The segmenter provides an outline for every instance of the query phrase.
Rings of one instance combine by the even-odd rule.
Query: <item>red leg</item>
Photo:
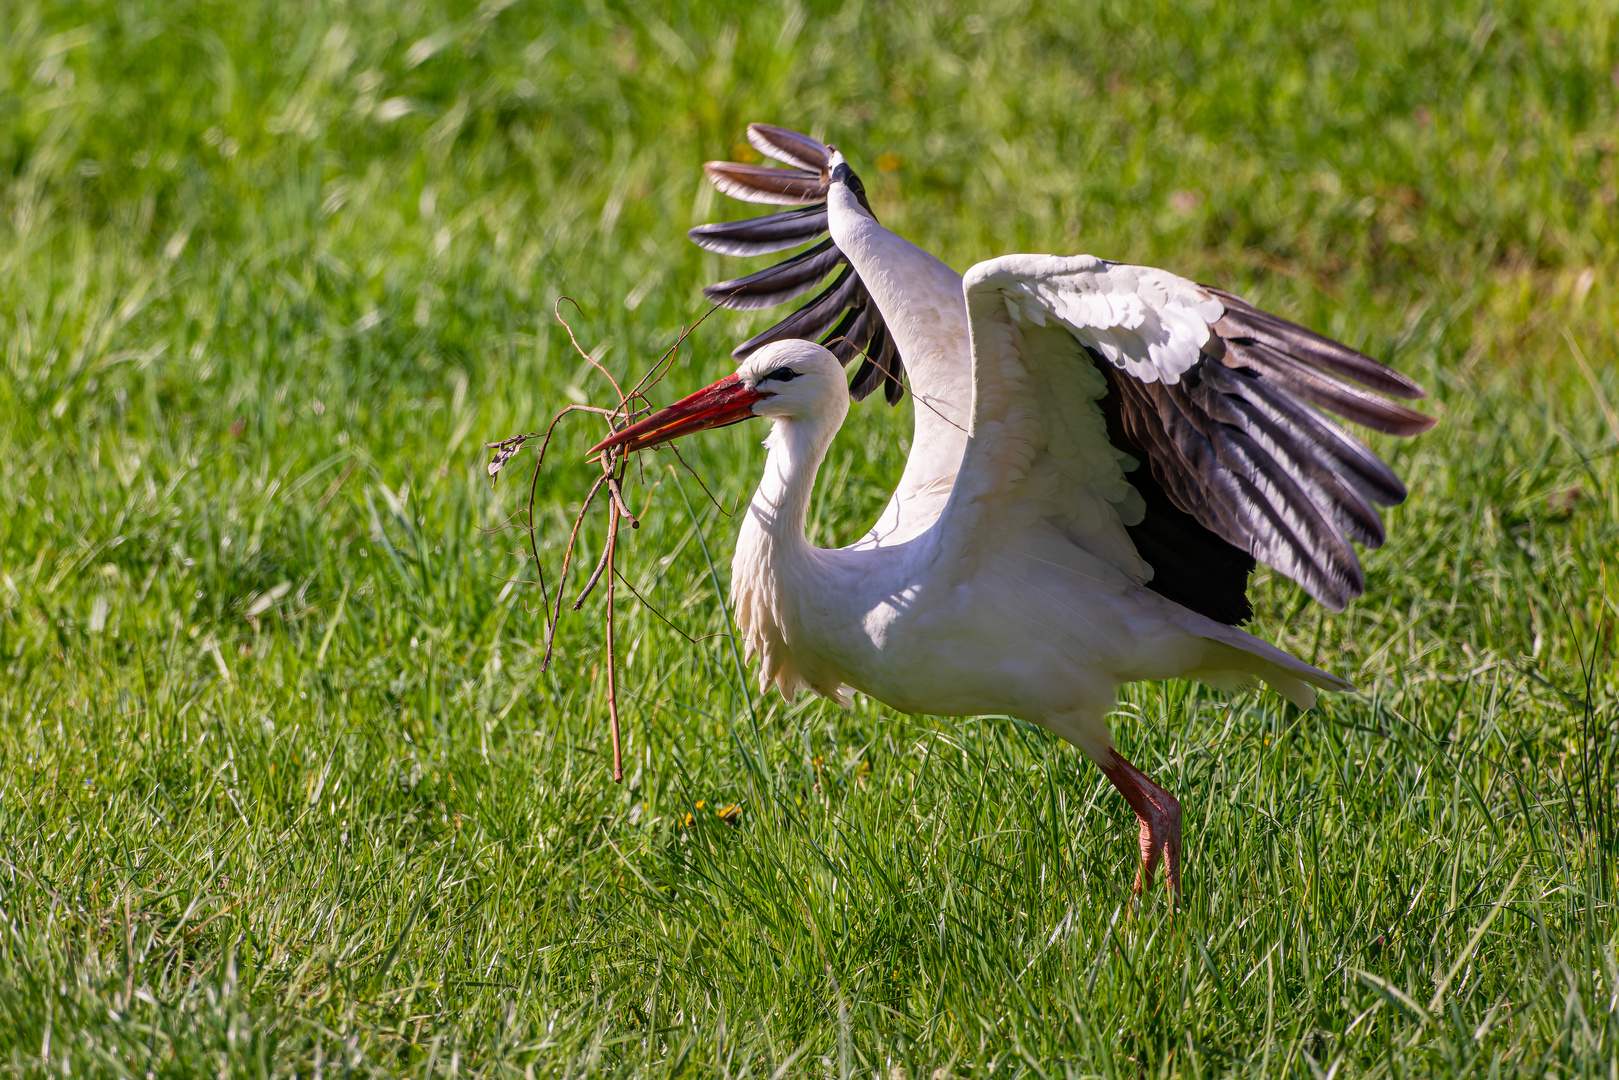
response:
[[[1181,846],[1181,810],[1177,800],[1114,750],[1110,750],[1106,763],[1101,765],[1102,771],[1120,792],[1137,816],[1140,824],[1140,847],[1142,862],[1135,881],[1134,893],[1142,897],[1150,887],[1160,858],[1164,861],[1168,882],[1176,898],[1180,895]]]

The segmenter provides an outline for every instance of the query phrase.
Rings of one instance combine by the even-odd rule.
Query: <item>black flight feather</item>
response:
[[[1427,393],[1412,380],[1368,356],[1280,317],[1257,308],[1233,294],[1206,285],[1201,287],[1223,301],[1226,311],[1215,327],[1216,334],[1228,341],[1253,340],[1315,367],[1347,377],[1381,394],[1411,400],[1425,398]]]
[[[903,361],[867,289],[830,239],[769,268],[704,288],[705,295],[732,309],[751,310],[782,304],[808,291],[840,266],[845,267],[832,284],[791,315],[732,350],[739,360],[766,343],[791,336],[819,340],[847,366],[857,355],[864,358],[851,383],[851,397],[861,401],[882,383],[886,401],[895,405],[903,395]],[[709,162],[703,167],[708,179],[724,194],[748,202],[801,207],[750,219],[699,225],[687,235],[703,249],[734,256],[767,255],[820,239],[829,229],[825,201],[829,187],[830,148],[808,136],[772,125],[750,124],[746,135],[751,146],[788,168],[730,162]],[[847,183],[867,211],[871,209],[859,179],[850,172]]]
[[[1422,387],[1370,357],[1254,307],[1233,295],[1209,288],[1226,307],[1198,361],[1174,383],[1144,383],[1092,353],[1110,386],[1102,404],[1112,445],[1146,463],[1128,475],[1147,505],[1143,521],[1126,529],[1155,573],[1148,587],[1214,619],[1235,624],[1249,617],[1245,583],[1256,557],[1292,578],[1327,607],[1338,611],[1364,590],[1364,575],[1352,543],[1375,549],[1385,537],[1377,506],[1403,501],[1407,490],[1385,463],[1318,409],[1390,434],[1412,435],[1431,427],[1435,420],[1381,395],[1409,399],[1425,397]]]
[[[715,253],[734,256],[750,256],[768,254],[788,249],[813,240],[827,232],[828,226],[826,205],[822,203],[801,209],[783,211],[755,218],[701,225],[689,230],[688,235],[698,246]]]
[[[860,280],[851,267],[846,266],[830,285],[807,304],[773,326],[736,347],[732,354],[742,359],[767,343],[788,338],[818,339],[832,329],[845,309],[865,293]]]
[[[720,282],[703,288],[703,295],[725,307],[738,310],[754,310],[783,303],[813,289],[834,269],[847,262],[829,238],[783,262],[741,278]]]

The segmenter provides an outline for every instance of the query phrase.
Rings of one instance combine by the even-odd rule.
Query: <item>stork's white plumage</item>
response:
[[[776,267],[708,290],[736,306],[766,306],[806,291],[844,262],[842,274],[805,308],[741,347],[739,372],[614,435],[594,450],[648,448],[694,431],[761,415],[773,421],[765,474],[744,521],[732,568],[735,613],[762,680],[790,697],[805,688],[844,702],[852,687],[904,711],[948,715],[1008,713],[1059,733],[1099,765],[1140,818],[1142,863],[1135,888],[1145,890],[1161,858],[1179,891],[1180,810],[1174,799],[1116,752],[1105,720],[1122,682],[1189,676],[1226,689],[1260,679],[1303,708],[1316,692],[1350,685],[1235,627],[1247,617],[1246,578],[1257,554],[1337,609],[1363,587],[1350,540],[1382,542],[1376,504],[1398,503],[1405,491],[1385,465],[1308,403],[1405,435],[1433,422],[1368,390],[1419,398],[1420,388],[1377,362],[1220,292],[1161,271],[1078,256],[1015,255],[978,264],[963,277],[878,224],[841,154],[801,135],[755,124],[749,138],[792,169],[710,163],[709,174],[728,194],[793,204],[824,195],[826,206],[693,230],[700,243],[738,255],[783,249],[830,231],[831,239]],[[900,485],[873,531],[848,549],[816,549],[803,536],[813,480],[849,407],[840,367],[858,354],[866,358],[852,389],[859,396],[909,370],[917,431]]]

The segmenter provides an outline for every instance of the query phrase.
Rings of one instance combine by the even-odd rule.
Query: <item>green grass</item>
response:
[[[906,1075],[1606,1076],[1619,1056],[1619,828],[1613,815],[1619,536],[1615,9],[1595,2],[972,5],[520,4],[0,3],[0,1069],[10,1075]],[[515,534],[489,532],[521,505],[521,482],[486,483],[482,442],[539,426],[571,394],[604,395],[549,314],[558,294],[577,298],[579,336],[618,372],[639,372],[702,310],[696,286],[733,270],[682,239],[691,223],[736,211],[697,181],[760,118],[813,130],[849,149],[884,220],[959,266],[1013,250],[1082,252],[1161,265],[1228,287],[1385,358],[1430,386],[1442,426],[1409,444],[1377,443],[1413,488],[1350,611],[1326,617],[1285,580],[1259,578],[1257,630],[1360,684],[1311,712],[1182,684],[1130,688],[1114,727],[1124,750],[1183,799],[1190,856],[1183,911],[1158,896],[1129,916],[1134,821],[1100,775],[1058,739],[1005,718],[947,721],[759,696],[725,637],[689,644],[631,601],[618,607],[629,775],[609,781],[598,599],[563,624],[556,663],[543,674]],[[647,471],[654,507],[624,549],[627,576],[692,636],[721,633],[732,525],[684,474]],[[844,431],[813,519],[822,543],[858,535],[899,473],[909,414],[865,404]],[[597,429],[581,421],[556,445],[539,493],[546,553],[554,560],[590,473],[576,460]],[[731,430],[693,441],[687,459],[728,504],[753,482],[759,432]],[[708,322],[663,390],[671,397],[717,376],[752,318],[721,314]],[[734,830],[712,811],[741,803]]]

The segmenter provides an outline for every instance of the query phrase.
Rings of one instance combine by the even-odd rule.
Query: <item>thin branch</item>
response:
[[[579,596],[573,604],[572,610],[577,611],[581,609],[585,601],[600,579],[604,571],[607,567],[612,554],[612,545],[605,546],[598,563]]]
[[[638,592],[626,578],[615,570],[619,582],[623,584],[642,605],[655,616],[687,641],[694,644],[714,638],[721,638],[730,637],[729,633],[723,632],[694,637],[686,632],[661,613],[654,605]]]
[[[580,527],[591,503],[607,478],[605,473],[592,486],[573,524],[558,580],[558,597],[555,610],[546,629],[544,653],[540,667],[542,672],[546,669],[552,654],[556,627],[560,619],[563,600],[563,588]]]
[[[608,380],[620,399],[620,410],[627,414],[628,410],[627,399],[617,381],[595,357],[586,352],[581,348],[569,323],[560,313],[560,305],[564,301],[574,304],[576,310],[583,314],[582,308],[571,297],[559,296],[553,307],[554,316],[564,327],[576,351]]]
[[[633,529],[639,529],[640,522],[627,506],[622,493],[619,478],[611,475],[607,481],[609,489],[618,512],[621,516],[629,520]]]
[[[694,477],[702,488],[705,494],[721,514],[728,518],[734,516],[735,510],[727,511],[724,507],[711,492],[699,474],[686,462],[676,446],[672,442],[664,445],[673,452],[683,468]]]
[[[616,666],[614,644],[614,576],[608,578],[606,633],[608,703],[613,760],[613,779],[616,784],[622,784],[623,776],[619,717],[616,696]],[[613,562],[620,519],[616,513],[610,513],[606,549],[605,563],[610,568]]]

